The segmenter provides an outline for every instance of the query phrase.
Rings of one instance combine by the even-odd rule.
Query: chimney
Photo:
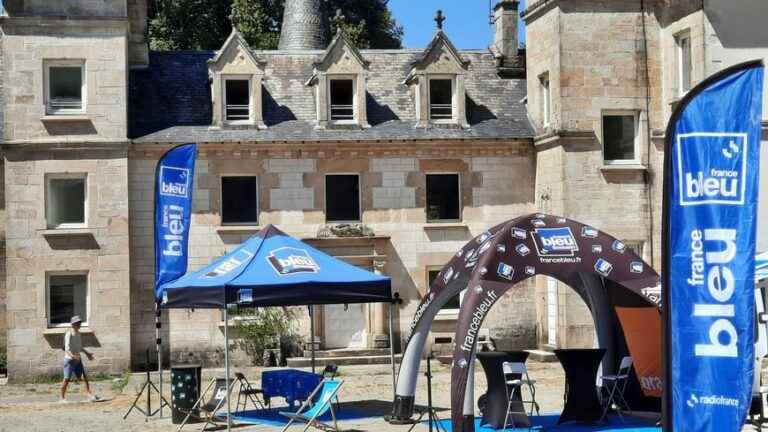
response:
[[[304,50],[325,49],[327,44],[325,26],[325,11],[323,6],[324,0],[285,0],[283,20],[279,42],[278,49],[283,50]]]
[[[518,56],[518,21],[519,17],[517,0],[503,0],[496,4],[493,10],[493,21],[495,28],[494,42],[493,43],[496,50],[502,57],[503,64],[509,64]]]

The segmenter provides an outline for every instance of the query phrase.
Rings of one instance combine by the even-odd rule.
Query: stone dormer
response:
[[[315,65],[312,77],[307,81],[307,85],[314,87],[315,92],[317,119],[317,127],[321,129],[337,127],[369,128],[366,106],[366,82],[369,64],[342,30],[338,30],[334,38],[320,59]]]
[[[240,126],[244,127],[267,128],[263,121],[262,102],[262,83],[264,75],[264,62],[257,59],[240,33],[235,28],[213,59],[208,60],[209,75],[211,79],[213,110],[212,114],[213,126],[218,127],[233,127]]]
[[[465,80],[468,70],[469,62],[463,59],[459,52],[441,29],[442,15],[439,11],[438,16],[438,31],[426,49],[412,64],[405,83],[412,88],[416,103],[417,127],[426,127],[437,124],[455,125],[462,128],[469,128],[466,113],[466,101]]]

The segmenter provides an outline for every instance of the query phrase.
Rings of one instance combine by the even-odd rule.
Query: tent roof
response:
[[[237,248],[206,266],[162,286],[163,300],[161,306],[165,308],[222,308],[231,303],[253,307],[323,304],[341,304],[383,302],[391,302],[391,278],[375,274],[332,257],[284,233],[272,225],[268,225]]]

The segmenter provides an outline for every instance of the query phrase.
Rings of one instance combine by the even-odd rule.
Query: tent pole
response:
[[[393,327],[395,306],[395,302],[390,302],[389,309],[389,334],[390,356],[391,366],[392,370],[393,396],[394,398],[396,395],[396,370],[394,348]]]
[[[163,418],[163,400],[162,396],[163,386],[163,382],[162,351],[162,342],[160,337],[161,319],[160,321],[161,311],[157,302],[155,302],[155,315],[156,337],[156,345],[158,365],[159,385],[160,401],[160,405],[159,410],[160,418]]]
[[[227,390],[227,395],[226,399],[227,405],[227,431],[231,431],[231,421],[230,390],[230,375],[229,352],[229,346],[228,329],[229,325],[228,316],[228,309],[225,304],[224,313],[224,324],[225,346],[225,379]]]
[[[309,305],[310,327],[310,335],[311,357],[311,361],[312,373],[314,374],[316,370],[315,359],[315,342],[314,337],[315,333],[314,328],[314,320],[313,305]]]

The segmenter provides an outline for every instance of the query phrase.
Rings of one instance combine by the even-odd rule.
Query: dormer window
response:
[[[355,120],[355,105],[354,101],[355,97],[355,80],[352,78],[329,78],[329,82],[330,120],[334,122],[344,122],[353,123]]]
[[[251,91],[250,80],[244,79],[225,79],[224,84],[225,90],[224,94],[225,98],[225,113],[226,121],[231,122],[246,121],[250,121],[251,117],[250,97]]]
[[[454,116],[453,98],[454,88],[453,80],[449,78],[429,78],[429,111],[430,119],[435,120],[452,120]]]

